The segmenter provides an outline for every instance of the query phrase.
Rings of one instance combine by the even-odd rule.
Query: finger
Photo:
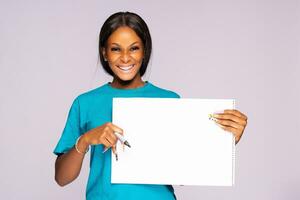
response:
[[[238,133],[237,131],[239,131],[235,128],[226,126],[219,124],[217,124],[219,127],[228,132],[230,132],[234,134],[235,136],[239,134]]]
[[[111,141],[113,145],[114,144],[116,143],[118,139],[116,135],[111,131],[109,134],[108,133],[106,137],[110,140],[108,141]]]
[[[214,114],[213,117],[217,119],[221,119],[230,120],[236,122],[241,125],[246,125],[246,123],[247,123],[245,119],[241,118],[231,114]]]
[[[222,120],[218,119],[217,121],[216,119],[216,123],[226,126],[231,127],[242,130],[244,129],[244,126],[240,125],[240,124],[230,120]]]
[[[117,154],[116,145],[113,145],[112,148],[113,154]]]
[[[228,109],[224,110],[224,113],[232,114],[238,117],[240,117],[244,119],[245,120],[247,120],[247,116],[239,111],[235,109]]]
[[[116,140],[114,140],[109,134],[108,136],[107,134],[106,139],[109,143],[110,145],[110,147],[116,144]]]
[[[236,129],[231,127],[224,126],[220,124],[216,124],[223,129],[225,131],[232,133],[235,138],[235,142],[237,145],[237,143],[240,139],[242,135],[242,133]]]
[[[218,124],[218,126],[219,126],[224,130],[228,132],[231,132],[235,138],[235,143],[236,145],[239,141],[241,137],[241,134],[239,132],[238,133],[236,129],[228,127]]]
[[[105,138],[102,142],[102,143],[105,147],[106,148],[108,149],[109,148],[112,146],[109,141]]]

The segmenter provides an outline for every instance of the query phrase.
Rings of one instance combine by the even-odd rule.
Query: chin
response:
[[[118,79],[120,79],[122,81],[127,82],[131,82],[135,77],[136,76],[131,76],[117,75]]]

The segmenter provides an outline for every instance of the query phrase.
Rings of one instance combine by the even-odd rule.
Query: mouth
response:
[[[132,65],[124,66],[117,65],[118,68],[125,72],[129,72],[135,65],[133,63]]]

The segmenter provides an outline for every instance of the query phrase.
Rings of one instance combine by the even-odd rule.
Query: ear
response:
[[[101,52],[103,56],[105,61],[107,61],[106,52],[105,48],[103,47],[101,50]]]

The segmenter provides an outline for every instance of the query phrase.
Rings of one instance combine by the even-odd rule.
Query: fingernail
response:
[[[216,121],[216,119],[215,119],[213,114],[209,114],[208,116],[210,121],[211,120]]]

